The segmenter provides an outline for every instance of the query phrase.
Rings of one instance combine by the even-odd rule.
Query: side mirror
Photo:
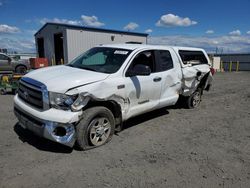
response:
[[[132,69],[127,71],[126,74],[127,77],[140,76],[147,76],[151,74],[151,70],[149,66],[141,64],[136,64],[138,65],[135,65]]]

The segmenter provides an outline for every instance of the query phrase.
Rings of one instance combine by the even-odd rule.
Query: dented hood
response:
[[[31,72],[25,75],[25,77],[28,77],[38,81],[46,85],[48,90],[51,91],[55,92],[64,93],[69,89],[88,84],[100,81],[106,79],[109,75],[110,74],[100,73],[96,72],[67,66],[61,65],[63,66],[56,66],[45,68],[39,69]]]

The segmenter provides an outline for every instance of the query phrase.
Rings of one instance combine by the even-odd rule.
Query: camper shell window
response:
[[[179,54],[182,60],[183,64],[189,64],[193,65],[202,64],[208,64],[208,60],[207,59],[202,51],[191,51],[183,50],[179,50]]]

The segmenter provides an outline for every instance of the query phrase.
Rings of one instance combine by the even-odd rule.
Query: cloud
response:
[[[233,30],[235,31],[231,31],[229,34],[229,35],[236,36],[240,36],[241,35],[241,31],[239,30]]]
[[[38,31],[36,30],[25,30],[26,33],[32,35],[32,36]]]
[[[250,34],[250,30],[246,32],[249,36]]]
[[[152,29],[148,29],[144,31],[147,33],[152,33],[154,31]]]
[[[207,29],[206,34],[214,34],[214,30],[208,30]]]
[[[100,22],[96,16],[90,16],[82,15],[81,18],[82,19],[76,20],[63,19],[55,18],[51,19],[47,18],[43,18],[39,20],[40,25],[41,24],[44,24],[48,22],[56,23],[60,23],[74,25],[83,25],[93,27],[100,27],[105,25],[104,23]],[[28,19],[24,21],[27,23],[29,23],[33,21]]]
[[[74,25],[79,25],[80,23],[80,21],[74,20],[63,19],[55,18],[52,19],[44,18],[39,21],[41,22],[39,23],[44,24],[48,22],[59,23],[69,24]]]
[[[48,18],[44,18],[38,21],[42,24],[44,24],[48,22],[56,23],[60,23],[74,25],[82,25],[94,27],[100,27],[105,25],[104,23],[100,22],[96,16],[90,16],[82,15],[81,18],[81,20],[76,20],[62,19],[56,18],[50,19]],[[26,19],[27,23],[31,21]]]
[[[214,53],[216,48],[223,49],[224,54],[225,53],[249,53],[250,49],[250,36],[224,36],[210,37],[212,36],[206,37],[202,37],[196,36],[198,37],[190,36],[179,36],[175,35],[177,36],[171,36],[153,37],[149,37],[148,39],[148,43],[151,44],[165,45],[176,46],[190,46],[204,48],[207,52]]]
[[[82,15],[81,18],[84,25],[94,27],[100,27],[105,25],[105,24],[99,21],[98,22],[98,17],[94,16],[90,16]]]
[[[3,2],[0,2],[0,6],[4,5],[3,4]]]
[[[20,31],[20,29],[14,26],[10,26],[5,24],[1,24],[3,25],[0,25],[0,34],[3,33],[10,33],[8,34],[12,33],[10,34],[15,33],[21,32]]]
[[[181,26],[185,26],[185,27],[197,24],[199,22],[193,21],[189,18],[187,17],[183,18],[178,16],[178,15],[171,14],[167,14],[162,16],[161,16],[160,20],[157,21],[156,26],[163,27]]]
[[[126,26],[125,25],[123,29],[126,30],[130,31],[134,30],[140,26],[136,23],[132,22],[128,23]]]
[[[22,52],[35,52],[35,43],[33,39],[31,40],[24,39],[12,38],[4,38],[0,37],[0,48],[4,48],[8,50],[9,52],[13,51]]]

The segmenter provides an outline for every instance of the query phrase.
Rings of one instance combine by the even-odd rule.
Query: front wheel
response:
[[[201,88],[198,88],[196,91],[187,98],[187,106],[189,109],[196,108],[200,105],[202,92]]]
[[[83,118],[80,122],[76,127],[77,133],[77,144],[80,150],[85,150],[100,146],[110,141],[114,133],[115,127],[115,122],[114,117],[111,111],[107,108],[98,106],[99,107],[94,107],[87,109],[83,112]]]

